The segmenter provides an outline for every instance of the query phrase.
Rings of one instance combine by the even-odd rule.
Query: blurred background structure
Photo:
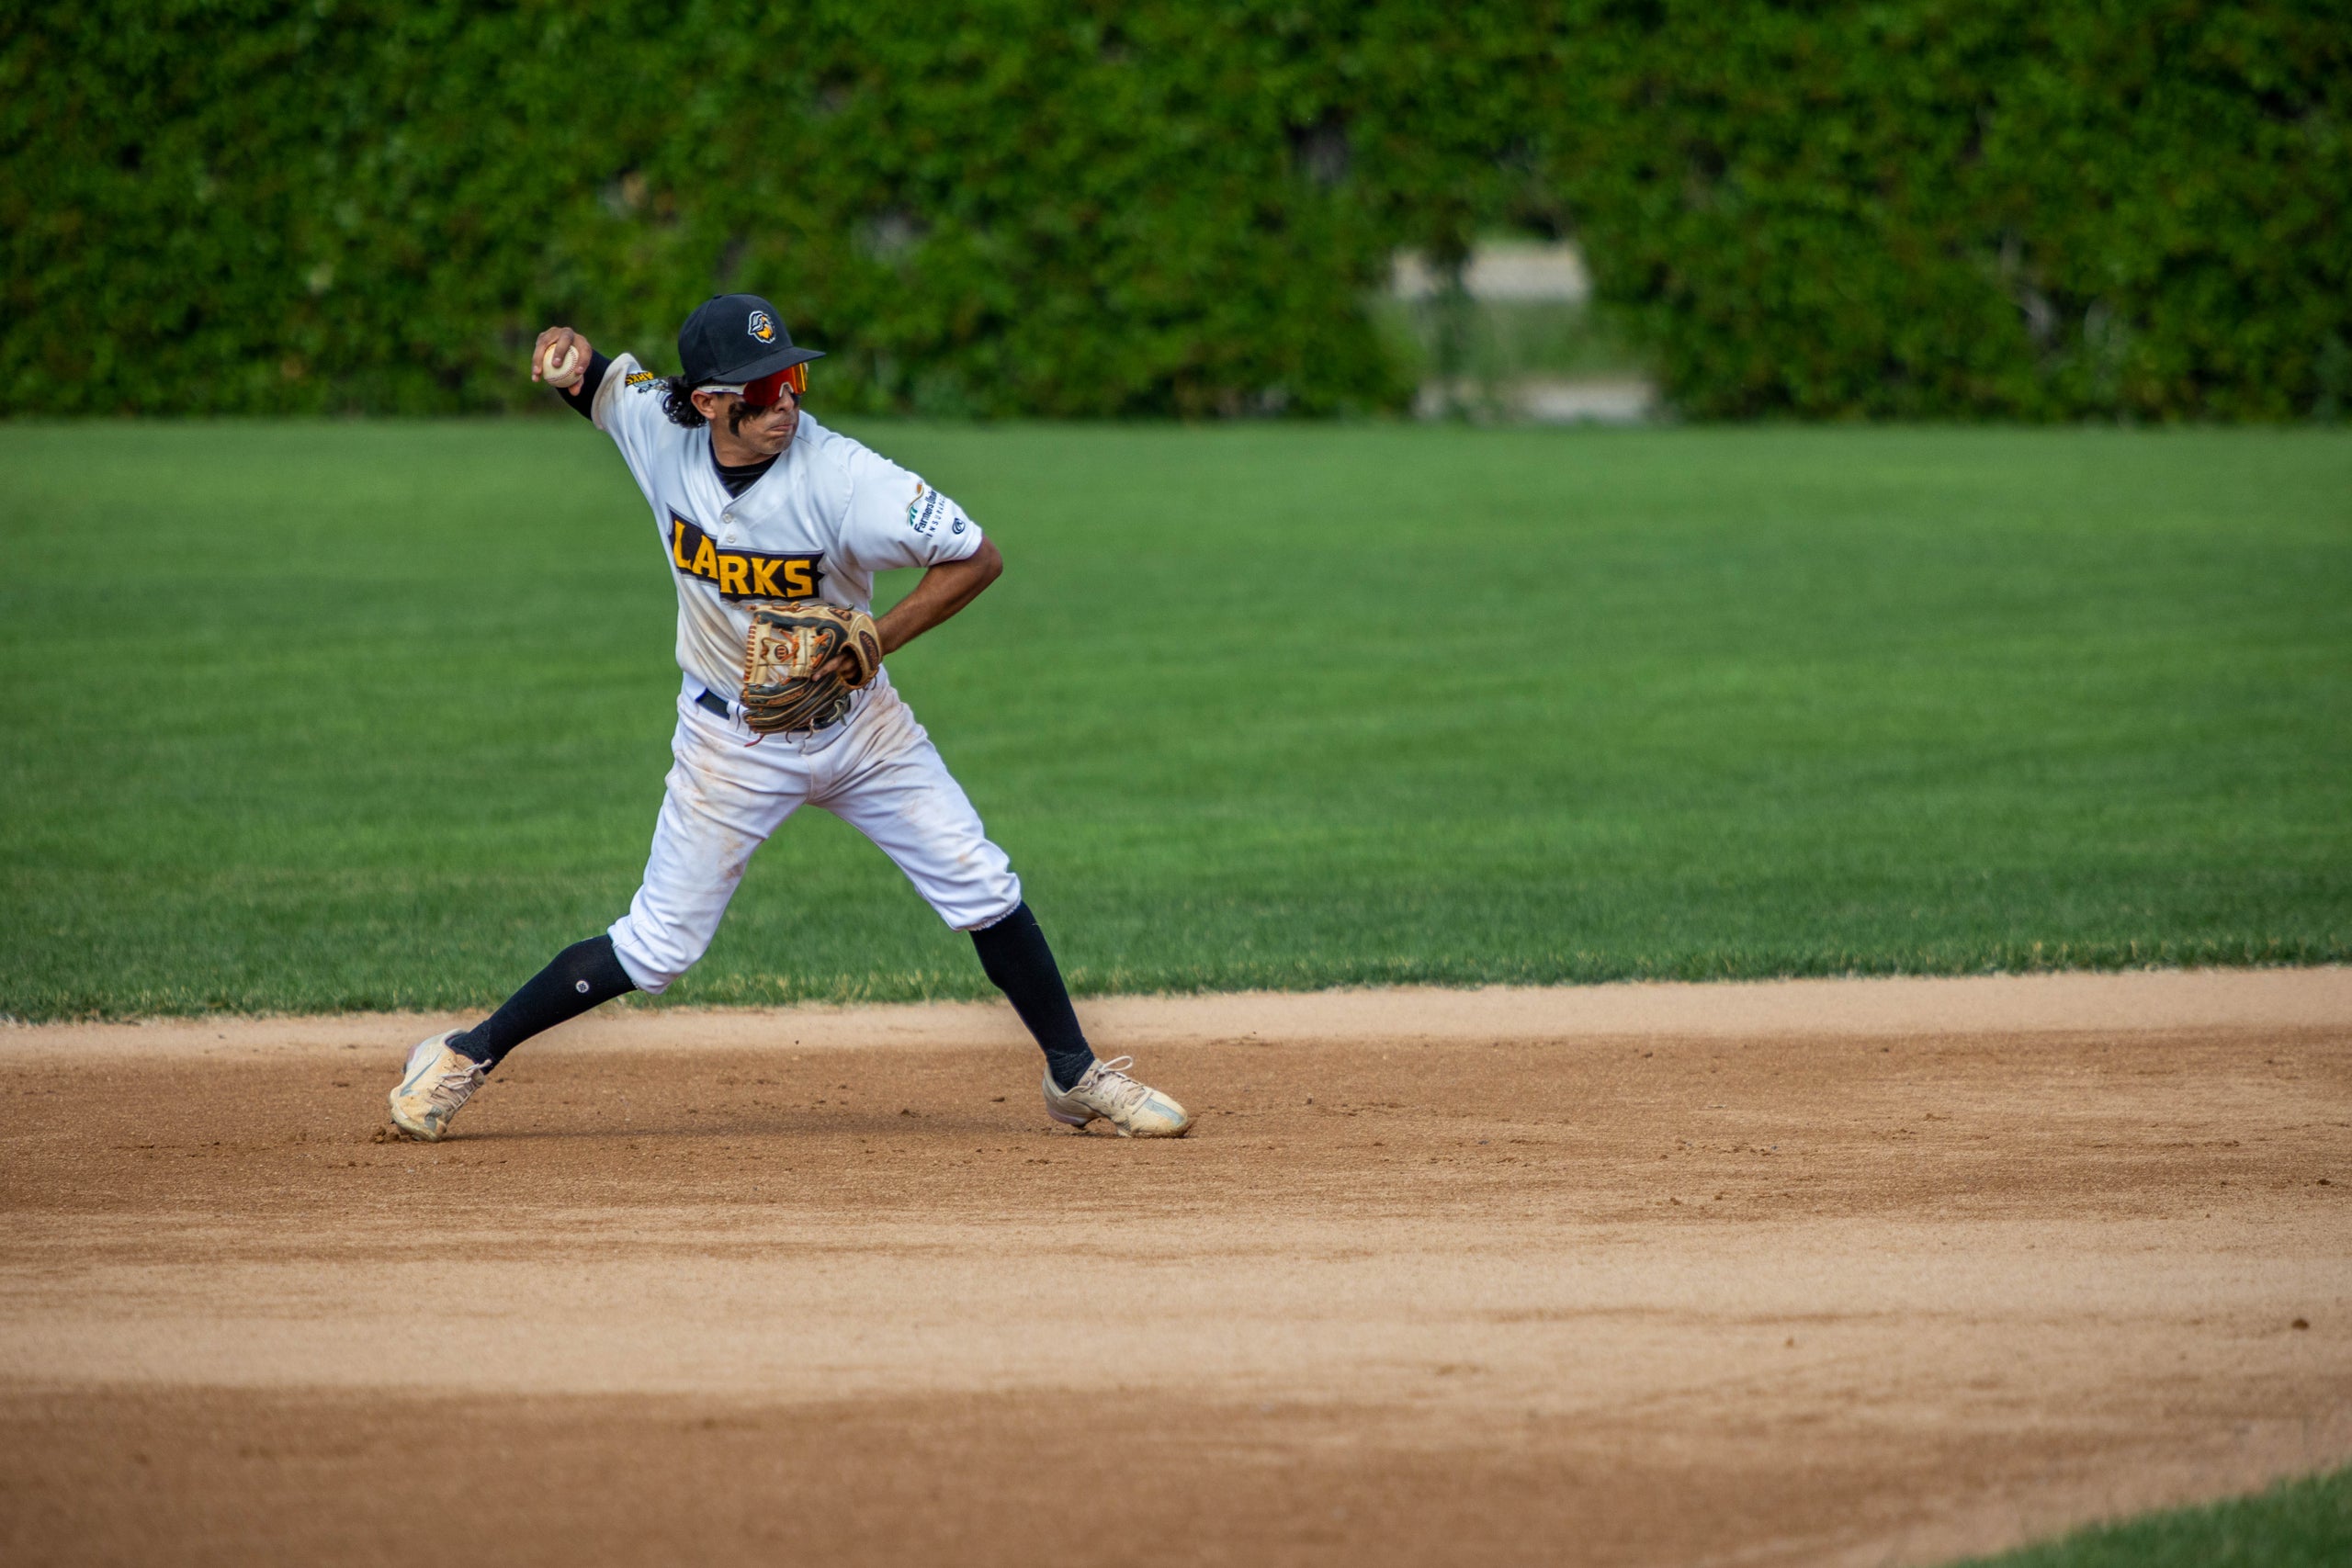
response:
[[[1413,368],[1419,387],[1413,408],[1424,419],[1462,415],[1480,421],[1634,423],[1651,415],[1657,389],[1643,370],[1642,355],[1595,310],[1589,271],[1575,243],[1503,238],[1478,242],[1458,265],[1446,268],[1415,249],[1397,253],[1389,294],[1378,314],[1402,362]]]
[[[1090,4],[1080,0],[799,0],[789,6],[225,0],[170,5],[25,0],[0,33],[0,411],[22,413],[488,411],[531,398],[513,367],[538,325],[563,319],[660,357],[684,310],[715,289],[762,290],[821,345],[831,404],[937,415],[1204,416],[1410,410],[1498,417],[1630,416],[1661,401],[1688,416],[2336,419],[2352,392],[2352,13],[2338,0],[1933,0],[1726,6],[1687,0],[1521,0],[1467,8],[1418,0]],[[1513,293],[1576,254],[1590,295]]]

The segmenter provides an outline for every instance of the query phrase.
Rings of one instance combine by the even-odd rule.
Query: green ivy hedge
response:
[[[1693,415],[2333,417],[2352,396],[2352,13],[2338,0],[2244,5],[1905,0],[1878,5],[1632,3],[1203,3],[719,4],[24,0],[0,32],[0,406],[12,412],[444,412],[533,404],[519,355],[539,325],[560,319],[666,367],[676,321],[708,292],[746,288],[773,297],[799,337],[830,349],[818,383],[832,404],[946,414],[1323,413],[1397,406],[1410,392],[1363,310],[1401,243],[1457,257],[1476,233],[1506,228],[1579,236],[1603,297],[1657,359],[1672,401]]]
[[[1866,6],[1678,6],[1652,10],[1653,29],[1578,34],[1567,56],[1580,62],[1543,177],[1582,221],[1609,293],[1636,310],[1682,406],[1697,414],[2221,418],[2335,417],[2352,398],[2352,12],[2340,0],[2240,6],[2185,0],[2092,0],[1948,4],[1912,3]]]

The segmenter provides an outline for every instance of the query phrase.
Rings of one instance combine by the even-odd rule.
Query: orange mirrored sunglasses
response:
[[[786,368],[745,385],[741,395],[746,405],[754,409],[764,409],[779,401],[783,389],[789,389],[797,398],[805,394],[807,380],[807,366],[805,362]]]

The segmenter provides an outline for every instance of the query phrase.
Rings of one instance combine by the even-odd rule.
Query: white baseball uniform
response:
[[[801,412],[793,443],[741,496],[731,496],[715,470],[708,427],[681,428],[663,412],[663,383],[625,354],[615,358],[595,395],[591,417],[615,441],[650,505],[679,596],[676,657],[684,675],[670,774],[642,886],[610,933],[617,960],[639,988],[657,995],[704,955],[754,851],[804,802],[836,814],[880,846],[953,930],[989,927],[1020,906],[1021,884],[884,669],[838,723],[808,735],[759,735],[742,723],[739,702],[752,603],[809,598],[870,611],[875,572],[965,559],[979,547],[981,533],[960,508],[908,470]]]

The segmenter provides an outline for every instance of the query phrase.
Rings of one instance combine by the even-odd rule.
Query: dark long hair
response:
[[[705,416],[693,403],[693,387],[683,375],[667,378],[664,381],[663,406],[666,415],[672,423],[688,429],[697,428],[707,423]]]

